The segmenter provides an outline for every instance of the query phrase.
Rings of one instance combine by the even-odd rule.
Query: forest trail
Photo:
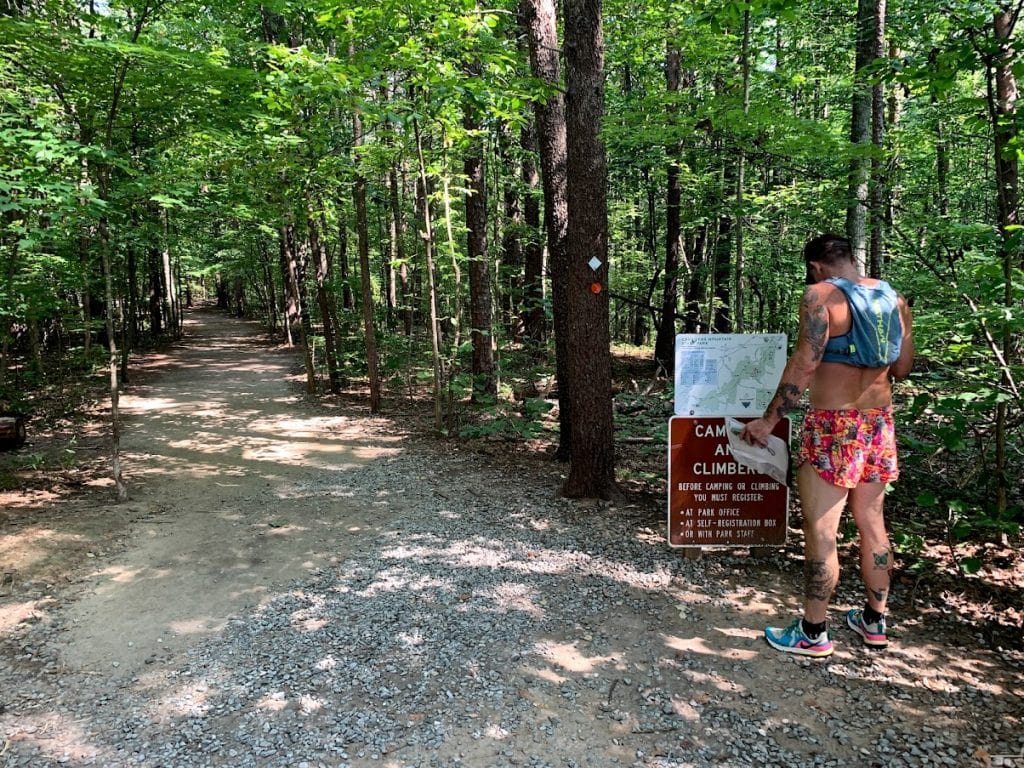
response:
[[[417,441],[396,416],[374,418],[358,407],[305,400],[295,351],[271,347],[255,325],[210,312],[193,312],[182,345],[149,358],[123,400],[125,428],[122,444],[131,502],[89,506],[90,534],[77,530],[81,516],[47,517],[53,545],[86,537],[95,557],[68,561],[64,579],[0,596],[0,766],[57,766],[430,768],[766,766],[981,766],[1024,748],[1024,662],[1019,653],[987,650],[942,607],[912,607],[898,594],[894,644],[884,653],[867,651],[850,631],[835,625],[836,655],[822,662],[785,656],[764,645],[761,627],[794,615],[801,564],[781,549],[760,560],[722,551],[693,562],[666,548],[660,511],[633,506],[573,502],[557,497],[561,467],[536,460],[491,457],[455,444]],[[850,573],[837,596],[836,613],[860,600]],[[0,553],[11,556],[10,541],[31,531],[26,524],[0,539]],[[117,532],[118,546],[99,546]]]
[[[140,384],[131,387],[120,402],[125,425],[122,441],[123,461],[133,503],[140,509],[131,541],[123,553],[98,573],[92,592],[73,605],[64,658],[75,667],[125,676],[137,675],[145,661],[157,654],[165,656],[220,631],[229,617],[259,604],[271,594],[270,585],[286,583],[345,555],[350,540],[364,530],[369,510],[346,502],[344,497],[325,498],[301,490],[313,480],[351,472],[388,453],[392,437],[375,437],[372,446],[358,424],[353,432],[346,417],[311,410],[301,398],[301,388],[289,383],[296,361],[294,350],[267,347],[266,335],[255,325],[212,312],[196,312],[188,322],[185,342],[175,346],[172,355],[149,357]]]

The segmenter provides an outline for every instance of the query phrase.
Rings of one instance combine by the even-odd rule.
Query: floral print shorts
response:
[[[861,483],[887,483],[899,477],[892,412],[891,408],[832,410],[811,408],[804,419],[798,463],[809,462],[821,478],[833,485],[851,489]]]

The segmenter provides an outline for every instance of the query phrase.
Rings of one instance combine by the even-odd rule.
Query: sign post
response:
[[[789,499],[789,485],[737,461],[731,454],[727,429],[728,416],[745,422],[762,414],[773,395],[785,364],[786,338],[784,334],[684,334],[676,337],[675,414],[669,422],[668,469],[668,544],[674,547],[742,546],[782,546],[786,540]],[[790,422],[783,418],[772,433],[788,448],[790,441]],[[788,467],[788,457],[778,457]]]

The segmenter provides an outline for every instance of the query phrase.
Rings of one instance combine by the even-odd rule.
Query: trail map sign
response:
[[[786,361],[786,334],[681,334],[676,336],[675,359],[675,414],[679,416],[702,417],[717,416],[761,416],[774,394]]]
[[[773,397],[787,359],[785,334],[682,334],[676,336],[675,361],[675,416],[669,422],[668,469],[668,542],[672,547],[735,546],[776,546],[785,544],[789,495],[788,485],[737,460],[730,451],[726,416],[747,421],[761,415]],[[789,446],[790,425],[784,418],[772,433],[781,439],[780,452]],[[784,468],[788,466],[788,457],[777,456]]]
[[[668,537],[670,546],[777,546],[785,544],[789,493],[788,486],[765,474],[752,470],[733,460],[730,454],[725,418],[705,418],[697,419],[673,417],[669,425],[669,482]],[[772,433],[789,445],[789,420],[783,418]]]

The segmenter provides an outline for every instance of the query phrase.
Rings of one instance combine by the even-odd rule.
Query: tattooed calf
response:
[[[872,555],[874,562],[874,568],[881,570],[888,570],[890,563],[890,552],[887,550],[882,552],[873,552]]]
[[[808,600],[815,600],[828,601],[831,597],[837,575],[825,560],[806,560],[805,565],[805,595]]]

